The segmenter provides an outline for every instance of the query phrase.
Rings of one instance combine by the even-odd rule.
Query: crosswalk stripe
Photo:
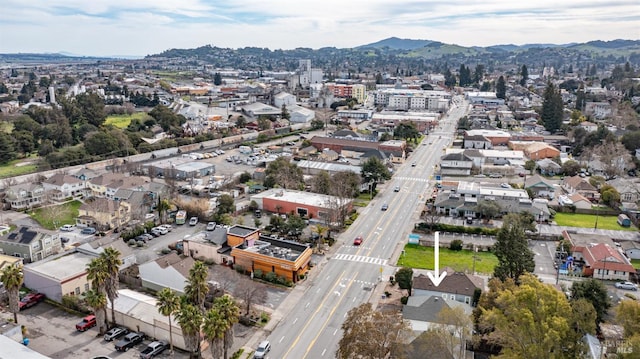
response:
[[[373,257],[361,256],[357,255],[341,254],[336,254],[333,258],[338,260],[342,260],[359,262],[386,266],[389,260]]]

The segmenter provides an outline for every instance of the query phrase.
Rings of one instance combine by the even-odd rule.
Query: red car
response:
[[[41,293],[30,293],[23,297],[19,303],[19,309],[21,310],[26,309],[35,305],[40,302],[44,301],[45,297],[45,295]]]
[[[359,246],[363,241],[363,237],[361,236],[357,236],[354,240],[353,244]]]
[[[85,317],[84,317],[82,321],[76,324],[76,329],[81,332],[83,332],[91,328],[92,327],[96,326],[96,319],[95,315],[89,315]]]

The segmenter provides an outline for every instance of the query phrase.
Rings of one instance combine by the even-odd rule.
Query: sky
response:
[[[173,48],[193,48],[206,45],[230,48],[257,47],[279,49],[335,47],[342,48],[359,46],[391,37],[432,40],[465,46],[486,46],[499,44],[566,43],[596,40],[640,39],[640,0],[634,0],[332,0],[43,0],[0,0],[0,53],[66,53],[88,56],[142,56]]]

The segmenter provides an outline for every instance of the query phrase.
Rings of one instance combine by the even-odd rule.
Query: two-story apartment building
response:
[[[81,180],[76,177],[60,173],[54,175],[41,183],[49,198],[58,201],[70,198],[84,197],[86,189],[85,181]]]
[[[466,156],[464,152],[460,152],[456,153],[450,153],[445,155],[441,158],[441,162],[440,166],[441,170],[441,174],[447,176],[468,176],[471,174],[471,170],[473,166],[473,160]]]
[[[105,230],[122,227],[131,220],[131,206],[128,202],[115,200],[107,198],[102,198],[98,197],[87,201],[79,207],[79,214],[77,220],[78,224],[94,227],[101,230]]]
[[[25,263],[29,263],[41,260],[54,254],[59,253],[62,249],[61,241],[58,233],[37,229],[33,229],[29,227],[21,226],[17,230],[4,235],[0,237],[0,249],[5,254],[23,258]]]
[[[25,183],[8,187],[6,191],[5,202],[9,203],[12,210],[25,210],[41,206],[42,204],[46,202],[45,191],[43,186],[37,183]]]
[[[565,177],[562,181],[561,187],[570,195],[577,193],[592,201],[596,201],[600,199],[600,194],[597,188],[592,185],[585,179],[577,175],[572,177]]]

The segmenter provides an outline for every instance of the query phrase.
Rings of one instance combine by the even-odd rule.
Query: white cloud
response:
[[[467,46],[509,43],[562,43],[623,38],[640,39],[640,12],[637,0],[590,1],[576,0],[555,1],[547,0],[525,1],[488,0],[481,2],[462,0],[399,1],[387,0],[324,0],[308,0],[297,2],[286,0],[228,0],[224,2],[209,0],[33,0],[29,1],[3,0],[3,10],[0,14],[0,52],[49,52],[64,51],[87,55],[108,55],[119,54],[142,55],[159,52],[169,48],[185,48],[211,44],[224,47],[256,46],[273,48],[318,47],[328,46],[347,47],[357,46],[392,36],[439,41]]]

